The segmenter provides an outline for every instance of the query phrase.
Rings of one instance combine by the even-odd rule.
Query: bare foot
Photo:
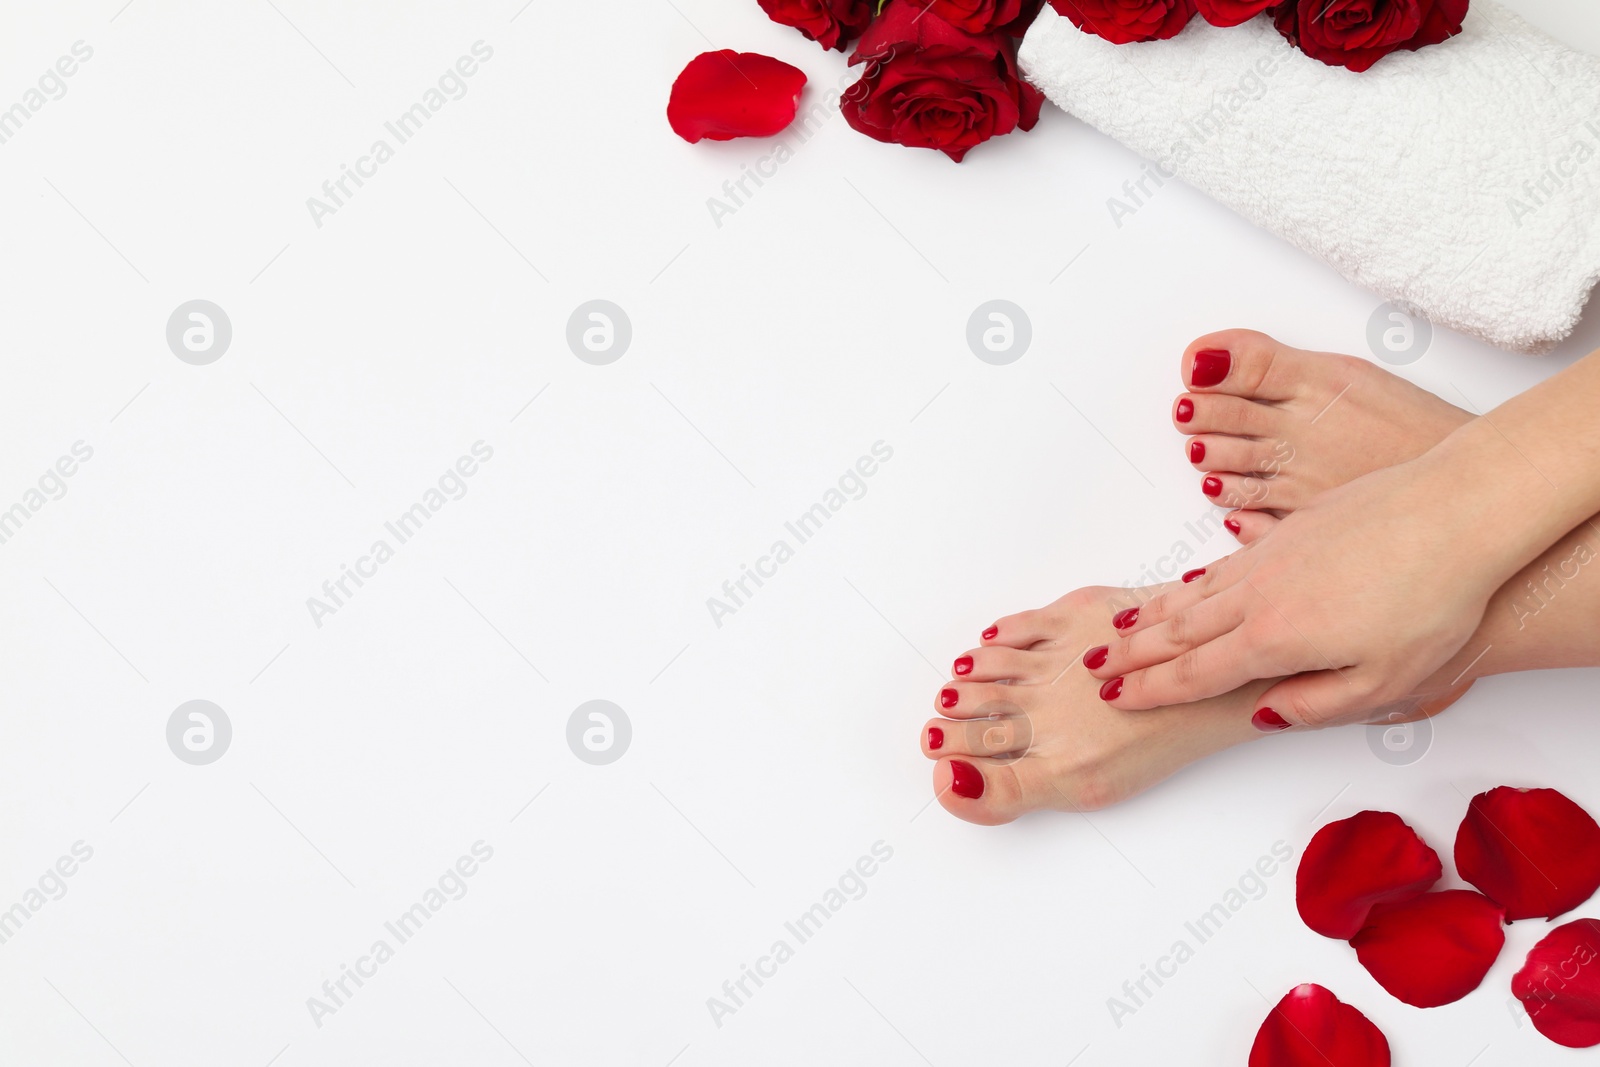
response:
[[[934,696],[940,718],[930,720],[922,730],[922,751],[937,762],[933,785],[941,805],[964,820],[987,825],[1005,823],[1034,810],[1085,811],[1100,809],[1142,791],[1185,765],[1217,751],[1260,736],[1249,724],[1254,699],[1267,685],[1263,683],[1211,700],[1139,713],[1119,711],[1099,699],[1100,684],[1083,665],[1084,653],[1104,641],[1110,629],[1105,606],[1121,596],[1130,605],[1129,591],[1094,586],[1072,592],[1044,608],[1003,618],[983,633],[983,644],[955,660],[953,676]]]
[[[1281,515],[1299,508],[1318,495],[1371,472],[1417,458],[1474,416],[1376,365],[1355,357],[1298,350],[1252,330],[1227,330],[1200,337],[1189,346],[1182,362],[1184,378],[1196,390],[1179,395],[1172,410],[1173,425],[1190,438],[1185,447],[1190,462],[1202,473],[1201,492],[1221,506],[1244,510],[1230,517],[1229,529],[1244,543],[1257,539]]]

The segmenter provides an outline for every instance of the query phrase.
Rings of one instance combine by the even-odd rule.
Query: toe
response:
[[[1179,397],[1172,411],[1173,426],[1185,435],[1218,434],[1253,437],[1273,441],[1280,439],[1287,428],[1285,415],[1272,405],[1238,397],[1225,395],[1189,393]]]
[[[1243,475],[1227,472],[1216,472],[1204,476],[1200,483],[1201,493],[1214,504],[1233,509],[1264,509],[1275,508],[1290,509],[1297,505],[1292,501],[1293,492],[1286,487],[1283,479]]]
[[[1224,525],[1233,536],[1242,544],[1249,544],[1265,536],[1281,519],[1265,512],[1252,510],[1240,510],[1232,513],[1224,519]]]
[[[1191,343],[1183,356],[1181,369],[1184,382],[1192,389],[1274,401],[1290,400],[1299,394],[1305,374],[1305,354],[1256,331],[1234,329],[1209,334]]]
[[[991,645],[970,650],[955,659],[952,665],[952,675],[956,681],[994,682],[1003,680],[1030,683],[1050,680],[1051,668],[1054,658],[1037,652],[1031,652],[998,645]]]
[[[922,736],[924,753],[934,759],[970,756],[1015,758],[1027,752],[1032,745],[1034,734],[1032,721],[1026,714],[989,719],[958,720],[938,719],[930,720],[924,727]]]
[[[933,783],[938,801],[950,813],[966,821],[982,825],[996,825],[1009,822],[1028,812],[1049,807],[1048,798],[1038,793],[1029,795],[1016,769],[1027,760],[1006,762],[980,757],[942,759],[935,765]]]
[[[981,638],[984,646],[1002,646],[1018,649],[1026,649],[1061,632],[1064,621],[1061,609],[1054,604],[1045,608],[1026,611],[1001,618],[982,633]]]
[[[1229,472],[1269,476],[1286,472],[1288,465],[1284,457],[1292,455],[1284,442],[1222,434],[1205,434],[1192,437],[1185,447],[1188,460],[1196,469],[1206,472]]]
[[[1024,695],[1022,687],[996,682],[977,682],[959,680],[945,683],[937,692],[935,702],[937,714],[951,718],[978,718],[995,715],[1019,713]]]

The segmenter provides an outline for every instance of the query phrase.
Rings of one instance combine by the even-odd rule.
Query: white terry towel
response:
[[[1428,319],[1515,352],[1545,352],[1572,331],[1600,274],[1600,61],[1554,41],[1490,0],[1473,0],[1460,34],[1440,44],[1386,56],[1364,73],[1328,66],[1290,47],[1264,14],[1239,27],[1217,29],[1196,16],[1174,39],[1117,46],[1081,30],[1046,5],[1023,41],[1019,55],[1024,74],[1054,102],[1249,219],[1332,264],[1343,276]]]

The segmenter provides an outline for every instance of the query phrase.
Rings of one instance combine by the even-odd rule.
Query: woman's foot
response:
[[[1473,416],[1372,363],[1354,357],[1298,350],[1252,330],[1227,330],[1200,337],[1186,351],[1180,369],[1191,390],[1178,396],[1171,412],[1175,428],[1191,438],[1184,447],[1191,464],[1202,473],[1201,492],[1220,506],[1246,510],[1229,517],[1241,527],[1234,533],[1246,543],[1259,537],[1281,514],[1298,509],[1318,495],[1376,470],[1420,457]]]
[[[956,658],[953,676],[934,696],[939,716],[923,726],[921,743],[925,755],[937,761],[933,784],[941,805],[962,819],[991,826],[1036,810],[1085,811],[1100,809],[1142,791],[1192,761],[1260,735],[1249,723],[1254,698],[1266,684],[1192,704],[1133,714],[1110,707],[1099,697],[1101,684],[1084,667],[1085,654],[1109,639],[1106,606],[1130,591],[1095,586],[1070,593],[1047,607],[1003,618],[983,632],[982,645]]]

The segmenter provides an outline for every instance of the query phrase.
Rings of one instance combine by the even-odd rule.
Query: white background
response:
[[[835,116],[719,228],[705,203],[773,143],[683,144],[662,114],[671,78],[709,46],[768,52],[808,71],[808,104],[844,75],[844,59],[766,21],[753,2],[361,4],[111,2],[5,6],[0,108],[82,39],[94,56],[0,151],[4,199],[0,508],[12,505],[79,439],[95,454],[0,551],[0,596],[7,608],[0,780],[0,909],[12,905],[80,839],[94,854],[0,951],[0,1063],[89,1065],[580,1064],[1240,1064],[1270,1000],[1301,980],[1326,983],[1388,1032],[1399,1064],[1489,1067],[1574,1061],[1519,1022],[1506,988],[1540,925],[1519,923],[1481,991],[1450,1007],[1418,1012],[1386,996],[1343,947],[1300,926],[1287,869],[1120,1029],[1105,1005],[1280,839],[1298,852],[1317,823],[1375,806],[1403,813],[1445,857],[1469,794],[1500,783],[1553,785],[1599,811],[1592,671],[1485,681],[1443,719],[1423,760],[1400,768],[1374,758],[1362,729],[1278,739],[1227,753],[1114,810],[978,829],[934,807],[917,735],[947,664],[993,619],[1085,584],[1134,582],[1207,507],[1167,416],[1180,350],[1198,332],[1247,324],[1299,345],[1362,353],[1375,298],[1176,182],[1116,229],[1104,204],[1143,164],[1128,151],[1052,108],[1033,132],[979,147],[964,164],[866,140]],[[1593,316],[1553,358],[1516,358],[1442,331],[1406,375],[1452,400],[1493,405],[1600,343]],[[744,607],[716,628],[704,604],[880,439],[894,459]],[[454,500],[319,629],[305,605],[479,439],[495,451]],[[719,1029],[705,1004],[880,839],[894,851],[854,900]],[[305,206],[479,39],[494,55],[410,143],[319,229]],[[494,858],[335,1014],[314,1025],[307,1002],[480,839]],[[195,297],[217,302],[232,319],[232,347],[209,367],[179,362],[163,336],[172,309]],[[966,317],[992,297],[1024,306],[1035,334],[1024,359],[994,368],[967,350]],[[634,341],[612,366],[580,363],[563,340],[572,309],[600,297],[626,309]],[[595,697],[625,708],[634,740],[619,762],[586,766],[566,746],[567,716]],[[190,767],[166,746],[167,717],[197,697],[224,707],[235,735],[221,761]],[[1600,21],[1585,0],[1519,0],[1511,5],[1572,46],[1600,51]]]

